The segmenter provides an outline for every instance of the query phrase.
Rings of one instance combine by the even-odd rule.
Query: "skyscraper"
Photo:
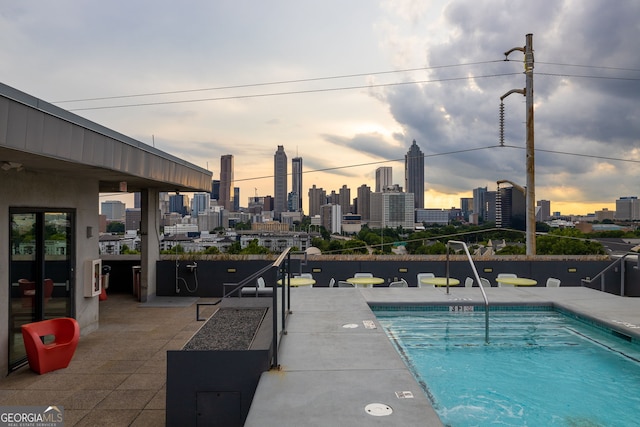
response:
[[[424,209],[424,155],[417,145],[415,139],[405,157],[405,182],[406,192],[414,194],[414,198],[415,208],[420,209]]]
[[[368,222],[370,218],[370,208],[371,188],[364,184],[357,188],[357,207],[356,212],[361,215],[362,222]]]
[[[321,211],[321,206],[327,203],[326,191],[321,188],[317,188],[315,184],[308,190],[309,206],[309,216],[314,217],[312,216],[320,215]]]
[[[193,218],[197,218],[198,214],[206,211],[209,209],[210,199],[210,193],[198,192],[193,195],[191,202],[191,215]]]
[[[220,197],[220,180],[212,180],[211,199],[214,200],[219,201]]]
[[[297,210],[302,212],[302,170],[303,162],[301,157],[296,157],[292,159],[292,191],[297,197]]]
[[[479,187],[474,189],[473,190],[473,212],[478,214],[478,218],[480,222],[484,222],[488,221],[488,216],[485,202],[485,198],[487,191],[487,187]]]
[[[281,212],[287,211],[287,157],[283,146],[278,146],[277,150],[274,156],[274,217],[279,220]]]
[[[219,198],[219,205],[224,207],[224,210],[231,211],[233,207],[231,194],[233,179],[233,155],[223,155],[221,158],[220,179]]]
[[[351,208],[350,210],[351,204],[351,196],[350,189],[344,184],[339,191],[338,196],[338,203],[341,207],[342,214],[352,213]]]
[[[378,167],[375,172],[375,192],[381,192],[387,187],[392,185],[392,167]]]

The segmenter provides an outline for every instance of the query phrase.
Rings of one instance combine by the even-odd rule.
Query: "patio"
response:
[[[442,288],[292,288],[292,313],[288,319],[287,334],[281,340],[279,355],[280,371],[270,371],[263,374],[245,425],[263,427],[289,425],[321,426],[330,425],[370,426],[375,425],[441,425],[428,400],[405,366],[368,308],[369,304],[482,304],[482,296],[477,288],[451,288],[448,296]],[[159,298],[141,305],[129,295],[115,295],[100,304],[100,330],[82,338],[69,368],[39,376],[24,367],[0,381],[0,400],[5,405],[62,405],[65,410],[65,426],[156,426],[165,424],[166,368],[166,350],[181,348],[204,323],[195,320],[195,298]],[[536,304],[555,304],[613,326],[640,340],[640,299],[620,297],[582,287],[536,288],[496,288],[486,289],[491,303]],[[366,413],[365,406],[371,403],[384,403],[393,408],[393,415],[376,417]],[[398,397],[397,392],[411,391],[413,398]],[[201,313],[208,317],[214,310],[210,306]]]

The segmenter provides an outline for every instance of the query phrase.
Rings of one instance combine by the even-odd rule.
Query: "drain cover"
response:
[[[393,411],[391,407],[385,404],[379,403],[373,403],[366,405],[365,410],[369,415],[376,416],[386,416],[391,415]]]
[[[346,324],[341,327],[345,328],[357,328],[358,326],[358,324],[352,323],[348,324]]]

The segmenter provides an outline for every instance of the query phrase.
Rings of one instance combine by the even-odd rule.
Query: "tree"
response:
[[[124,223],[112,221],[113,222],[108,223],[106,229],[107,233],[124,233],[125,229],[125,227]]]

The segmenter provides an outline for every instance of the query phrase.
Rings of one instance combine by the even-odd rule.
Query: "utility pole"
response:
[[[513,48],[505,52],[505,61],[508,60],[508,55],[514,51],[520,51],[524,53],[525,58],[524,63],[525,67],[526,83],[525,89],[514,89],[508,92],[501,97],[501,101],[512,93],[518,93],[523,94],[526,98],[526,209],[526,255],[536,255],[536,236],[535,231],[536,227],[535,210],[535,168],[534,145],[534,114],[533,91],[533,78],[534,60],[532,38],[533,34],[526,34],[526,44],[524,48],[520,47]],[[503,112],[503,106],[501,103],[501,121],[504,117]],[[503,145],[502,135],[501,133],[501,145]]]

